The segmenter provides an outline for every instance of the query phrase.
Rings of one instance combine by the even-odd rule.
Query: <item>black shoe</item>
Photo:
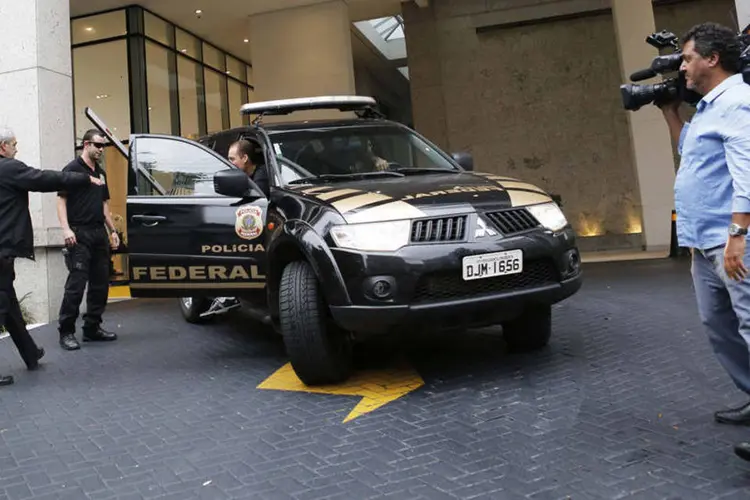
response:
[[[0,376],[0,386],[4,386],[11,385],[15,382],[13,376]]]
[[[716,412],[714,415],[717,422],[722,423],[738,425],[750,425],[750,403],[747,404],[739,408]]]
[[[117,335],[113,333],[104,330],[100,328],[98,328],[95,333],[91,333],[84,331],[83,336],[84,342],[93,341],[113,341],[117,339]]]
[[[38,361],[43,358],[45,354],[45,350],[42,348],[37,348],[36,358],[32,361],[29,363],[27,363],[27,368],[30,370],[34,370],[38,369],[39,365]]]
[[[61,336],[59,341],[62,348],[69,351],[76,350],[80,349],[80,345],[73,334],[67,334]]]
[[[746,442],[743,442],[735,445],[734,450],[735,454],[746,461],[750,461],[750,443]]]

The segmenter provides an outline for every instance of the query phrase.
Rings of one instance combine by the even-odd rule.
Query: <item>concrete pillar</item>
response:
[[[674,157],[668,128],[659,109],[655,106],[649,105],[635,112],[628,112],[628,118],[632,156],[639,189],[642,208],[642,226],[645,246],[648,251],[668,251],[671,240],[671,213],[674,203],[673,193],[675,176]],[[645,42],[647,35],[656,31],[652,0],[612,0],[612,6],[620,65],[623,82],[629,82],[629,75],[637,70],[649,67],[652,60],[658,54],[657,50]],[[656,80],[637,83],[651,83]]]
[[[74,157],[74,139],[69,0],[0,0],[0,44],[1,50],[0,93],[3,97],[0,122],[14,130],[17,137],[19,150],[17,158],[34,167],[49,169],[60,169]],[[32,314],[33,322],[42,323],[56,320],[66,274],[61,255],[62,239],[57,219],[54,193],[31,193],[29,202],[35,234],[36,262],[23,259],[17,260],[16,289],[20,298],[30,292],[30,296],[24,302]]]
[[[313,5],[269,12],[253,16],[250,20],[250,47],[255,86],[254,101],[327,95],[355,95],[355,83],[352,52],[351,23],[347,4],[342,0],[333,0]],[[302,118],[341,116],[339,112],[301,113],[295,116]]]
[[[741,30],[749,24],[750,24],[750,0],[735,0],[735,4],[737,13],[738,25],[738,29]]]

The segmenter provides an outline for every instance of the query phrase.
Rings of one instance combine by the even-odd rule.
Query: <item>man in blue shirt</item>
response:
[[[677,142],[681,160],[674,187],[678,239],[680,246],[692,248],[692,272],[699,314],[717,358],[739,389],[750,395],[750,280],[748,276],[749,259],[746,244],[747,231],[750,224],[750,85],[744,84],[739,59],[742,48],[736,33],[728,28],[712,23],[704,23],[694,27],[683,36],[683,61],[680,69],[685,73],[687,87],[703,96],[691,121],[685,124],[678,114],[679,102],[660,105],[673,138]],[[750,402],[741,407],[714,413],[717,422],[750,425]]]

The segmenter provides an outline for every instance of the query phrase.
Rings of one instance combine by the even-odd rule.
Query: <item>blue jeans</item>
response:
[[[707,331],[708,337],[715,354],[738,388],[750,395],[750,277],[739,282],[729,279],[724,270],[724,246],[710,250],[702,251],[697,249],[693,251],[691,271],[701,320]],[[744,259],[746,267],[750,268],[750,251],[746,251]]]

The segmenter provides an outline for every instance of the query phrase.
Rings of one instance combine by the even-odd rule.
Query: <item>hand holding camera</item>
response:
[[[661,55],[654,58],[649,68],[639,70],[630,75],[630,79],[635,82],[672,72],[678,72],[677,76],[664,79],[662,82],[641,85],[630,83],[621,85],[620,90],[624,109],[635,111],[648,104],[652,103],[665,111],[676,110],[682,101],[695,106],[701,99],[702,95],[687,87],[685,76],[680,70],[683,60],[678,37],[672,33],[664,30],[648,36],[645,42],[660,50],[671,48],[675,51],[671,54]],[[750,36],[740,32],[737,39],[742,43],[743,50],[740,59],[740,67],[746,83],[750,84]]]

